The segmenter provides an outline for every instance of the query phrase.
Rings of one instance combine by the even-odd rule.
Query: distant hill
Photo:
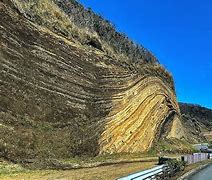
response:
[[[182,115],[183,124],[187,131],[187,136],[192,142],[196,142],[209,141],[212,139],[212,135],[208,134],[209,131],[212,131],[212,110],[198,105],[193,104],[179,103],[180,110]]]

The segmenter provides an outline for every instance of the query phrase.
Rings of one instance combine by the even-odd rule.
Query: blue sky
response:
[[[212,108],[212,24],[212,0],[206,0],[198,1],[196,0],[81,0],[79,1],[87,7],[91,7],[95,13],[101,14],[104,18],[109,20],[116,26],[117,30],[126,34],[133,40],[150,50],[169,71],[173,74],[178,100],[183,102],[199,104],[206,107]]]

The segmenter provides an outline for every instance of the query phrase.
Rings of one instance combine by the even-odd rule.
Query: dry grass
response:
[[[18,180],[22,180],[24,179],[29,180],[34,179],[32,180],[39,179],[45,180],[49,179],[54,180],[52,179],[57,179],[78,180],[106,180],[115,179],[119,177],[125,176],[131,173],[132,173],[153,167],[156,163],[156,162],[141,162],[139,163],[130,163],[120,164],[108,166],[80,169],[75,170],[59,171],[49,171],[51,170],[45,171],[32,171],[25,173],[16,174],[11,176],[2,176],[1,179],[4,180],[8,180],[13,179]]]
[[[0,180],[2,176],[8,175],[12,175],[12,174],[14,175],[19,173],[23,173],[27,171],[26,169],[17,164],[10,163],[2,160],[0,160]]]
[[[194,148],[193,150],[191,143],[190,145],[187,141],[183,140],[180,140],[175,138],[171,138],[167,139],[168,138],[164,139],[163,139],[159,141],[153,149],[157,152],[161,151],[162,152],[166,154],[167,153],[174,153],[178,154],[185,153],[190,153],[194,152]]]
[[[114,48],[100,38],[98,34],[94,31],[91,32],[88,28],[81,28],[77,26],[74,22],[72,22],[71,18],[66,15],[52,0],[28,0],[24,1],[20,0],[11,0],[18,9],[23,14],[29,19],[37,24],[47,28],[53,32],[61,36],[62,36],[68,40],[78,43],[85,44],[91,40],[99,41],[97,42],[101,43],[101,46],[105,53],[120,61],[124,62],[128,62],[132,61],[127,57],[127,55],[119,53],[120,52],[115,52]]]
[[[77,39],[81,42],[85,42],[88,38],[98,38],[96,33],[92,33],[91,35],[88,30],[84,28],[84,29],[77,27],[70,19],[53,1],[49,0],[36,0],[38,1],[30,0],[26,1],[18,0],[12,0],[13,2],[22,14],[23,14],[28,18],[43,26],[48,28],[54,32],[56,32],[65,37],[72,40]]]
[[[114,179],[119,177],[128,175],[128,174],[132,173],[153,167],[157,162],[157,157],[150,154],[131,154],[128,153],[124,154],[118,154],[99,156],[94,158],[84,157],[75,158],[63,160],[60,161],[68,164],[78,164],[81,166],[88,167],[90,168],[84,168],[72,170],[65,170],[67,171],[59,170],[29,170],[24,168],[19,165],[12,164],[5,161],[0,161],[0,179],[6,179],[4,180],[15,179],[45,179],[69,179],[73,180],[82,179],[90,180],[97,179]],[[97,167],[90,167],[102,162],[107,163],[113,163],[115,164],[101,166]]]

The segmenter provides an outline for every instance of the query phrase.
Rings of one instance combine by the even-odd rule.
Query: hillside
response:
[[[182,103],[179,103],[180,108],[182,115],[182,119],[183,125],[187,130],[187,137],[189,140],[189,141],[194,143],[201,142],[211,141],[212,139],[212,132],[211,134],[212,126],[212,110],[198,105]]]
[[[164,69],[149,51],[135,44],[122,34],[116,32],[111,24],[80,5],[74,1],[32,0],[0,0],[0,66],[1,72],[0,85],[0,157],[10,160],[18,160],[23,162],[27,159],[46,158],[64,158],[87,155],[94,156],[101,154],[147,152],[159,140],[163,138],[180,138],[184,136],[184,130],[181,123],[181,115],[176,98],[172,76]],[[79,10],[84,17],[91,17],[89,21],[78,20]],[[110,32],[106,38],[104,32]],[[95,24],[84,24],[91,21]]]

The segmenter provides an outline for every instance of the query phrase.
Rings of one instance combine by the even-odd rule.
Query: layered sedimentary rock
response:
[[[185,132],[186,136],[189,141],[189,142],[196,143],[210,141],[212,140],[212,110],[198,105],[182,103],[179,103],[180,108],[182,115],[182,123],[186,130]]]
[[[125,56],[109,55],[102,45],[100,49],[94,44],[85,44],[67,35],[61,34],[62,25],[57,26],[56,31],[47,23],[43,23],[45,19],[40,18],[39,24],[34,18],[36,14],[24,11],[25,4],[18,5],[16,1],[0,0],[0,68],[1,72],[0,83],[0,156],[11,159],[16,158],[57,157],[67,157],[79,155],[94,155],[108,153],[131,152],[143,152],[149,150],[158,139],[165,137],[170,137],[180,138],[184,135],[179,108],[176,100],[172,78],[166,70],[160,66],[156,60],[152,60],[153,55],[149,55],[151,60],[143,59],[139,62],[132,59],[124,60]],[[57,16],[51,15],[51,20],[47,15],[48,22],[55,18],[61,20],[60,12],[65,13],[55,4],[51,4]],[[39,16],[44,17],[43,13],[46,9],[41,2]],[[67,29],[68,35],[73,32]],[[45,2],[53,3],[53,1],[40,1]],[[142,57],[147,57],[148,52]],[[104,44],[101,40],[97,41]]]

